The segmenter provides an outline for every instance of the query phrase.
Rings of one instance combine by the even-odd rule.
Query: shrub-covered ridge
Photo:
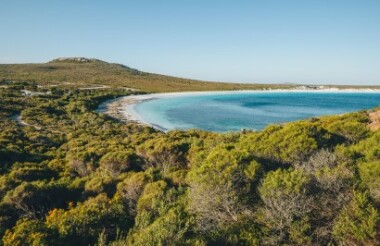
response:
[[[380,131],[370,131],[368,111],[305,120],[283,125],[272,125],[259,132],[241,132],[221,134],[197,130],[160,132],[148,127],[121,123],[104,115],[92,112],[99,103],[107,99],[128,94],[125,90],[105,90],[96,91],[54,88],[51,93],[25,97],[19,90],[42,90],[29,83],[16,83],[0,89],[0,234],[2,245],[329,245],[378,245],[380,238],[379,216],[380,200]],[[28,126],[15,121],[15,115],[19,115]]]

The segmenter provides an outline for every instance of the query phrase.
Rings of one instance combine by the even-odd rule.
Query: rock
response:
[[[104,62],[102,61],[97,59],[81,57],[62,57],[60,58],[55,59],[49,62],[52,62],[50,63],[59,62],[66,62],[83,63],[100,62]]]

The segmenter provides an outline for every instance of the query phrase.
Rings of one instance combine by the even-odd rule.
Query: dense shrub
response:
[[[324,117],[280,125],[272,125],[259,132],[214,133],[196,130],[161,132],[145,126],[121,123],[105,115],[92,112],[101,101],[130,93],[113,89],[94,91],[61,86],[55,87],[51,94],[25,98],[18,91],[25,88],[40,90],[34,82],[11,85],[0,91],[0,234],[3,245],[238,245],[379,245],[380,167],[380,131],[372,132],[366,127],[369,121],[367,112]],[[8,117],[20,114],[29,126],[23,125]]]

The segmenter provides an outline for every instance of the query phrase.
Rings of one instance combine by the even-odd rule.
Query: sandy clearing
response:
[[[38,130],[41,130],[41,127],[29,124],[23,120],[22,119],[20,114],[17,114],[12,116],[9,118],[17,122],[19,125],[24,126],[30,126]]]
[[[369,113],[369,116],[371,123],[368,125],[369,127],[372,131],[376,131],[380,129],[380,109]]]

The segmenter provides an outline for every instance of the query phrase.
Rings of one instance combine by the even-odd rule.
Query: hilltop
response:
[[[84,63],[97,62],[101,62],[105,63],[104,61],[97,59],[93,58],[79,57],[59,57],[61,58],[57,58],[49,62],[52,63],[60,63],[58,62],[67,63]]]

